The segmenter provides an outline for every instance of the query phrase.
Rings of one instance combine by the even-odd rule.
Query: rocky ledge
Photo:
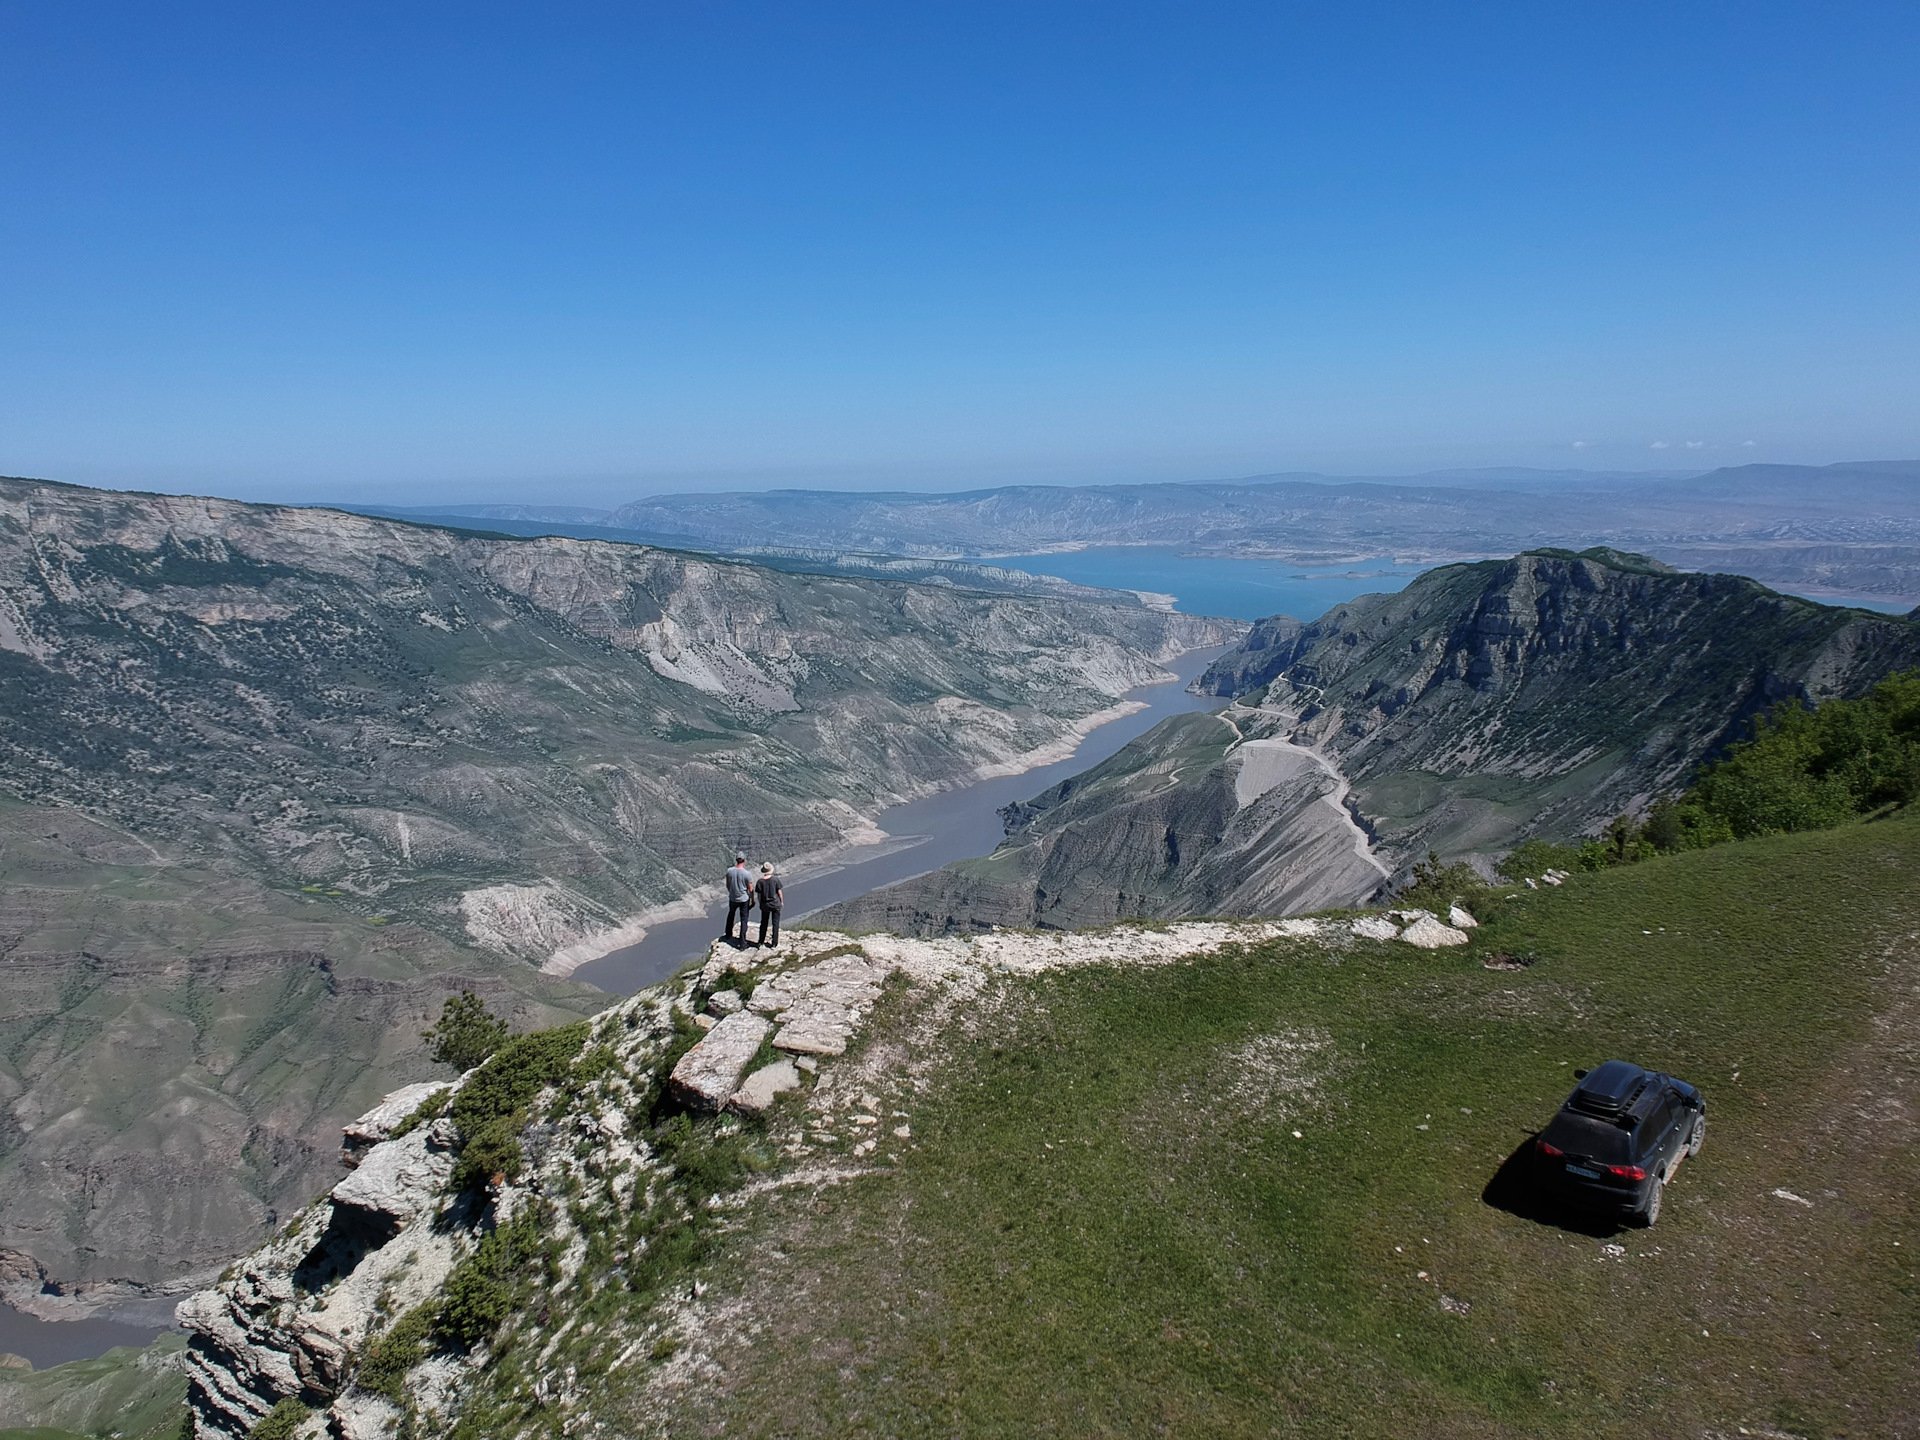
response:
[[[642,1289],[652,1247],[723,1208],[675,1153],[740,1134],[744,1116],[759,1116],[765,1186],[824,1183],[892,1160],[911,1139],[911,1071],[927,1036],[890,1033],[874,1020],[894,984],[930,988],[943,1021],[962,1030],[997,978],[1079,966],[1164,964],[1289,937],[1334,946],[1396,944],[1413,950],[1465,944],[1473,918],[1456,909],[1446,922],[1422,910],[1251,922],[1196,922],[1085,933],[994,932],[962,938],[926,939],[797,931],[777,950],[715,944],[704,966],[572,1027],[518,1038],[458,1082],[401,1090],[346,1128],[357,1168],[274,1239],[178,1308],[189,1337],[189,1397],[196,1440],[240,1440],[274,1412],[281,1434],[354,1440],[446,1433],[484,1402],[490,1365],[510,1347],[530,1348],[539,1408],[566,1414],[591,1381],[550,1359],[569,1324],[549,1325],[571,1290]],[[609,1368],[673,1350],[669,1315],[647,1330],[617,1333]],[[536,1273],[547,1302],[533,1320],[512,1299]]]

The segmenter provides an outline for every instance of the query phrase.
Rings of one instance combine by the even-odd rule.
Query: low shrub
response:
[[[461,1262],[448,1277],[433,1328],[451,1341],[469,1348],[493,1335],[537,1279],[557,1279],[557,1258],[545,1233],[545,1208],[529,1203],[507,1224],[484,1237],[471,1255]]]
[[[447,998],[438,1022],[421,1034],[433,1059],[463,1073],[487,1061],[507,1039],[510,1029],[505,1021],[491,1013],[475,993],[469,990]]]
[[[278,1402],[248,1433],[248,1440],[290,1440],[301,1424],[311,1416],[312,1410],[298,1398],[286,1398]]]
[[[524,1164],[518,1136],[526,1121],[529,1107],[542,1088],[562,1082],[591,1031],[588,1020],[510,1039],[459,1089],[447,1110],[465,1141],[451,1181],[456,1188],[470,1188],[486,1183],[494,1174],[516,1177]]]
[[[355,1375],[356,1382],[364,1389],[380,1394],[397,1403],[404,1401],[404,1379],[408,1372],[425,1358],[427,1342],[436,1324],[437,1307],[427,1302],[409,1310],[383,1335],[370,1345]]]

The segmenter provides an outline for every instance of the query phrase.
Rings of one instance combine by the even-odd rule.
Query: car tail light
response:
[[[1542,1139],[1536,1141],[1537,1150],[1541,1155],[1552,1158],[1558,1158],[1563,1156],[1565,1152],[1560,1148]]]
[[[1634,1165],[1611,1165],[1606,1167],[1609,1173],[1616,1178],[1633,1181],[1641,1181],[1645,1179],[1647,1173],[1642,1166]]]

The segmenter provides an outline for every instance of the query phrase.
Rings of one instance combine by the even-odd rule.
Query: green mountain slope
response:
[[[1522,829],[1574,834],[1681,782],[1700,760],[1736,736],[1750,716],[1783,699],[1858,695],[1888,673],[1920,663],[1920,630],[1907,620],[1785,597],[1737,576],[1682,574],[1618,552],[1545,552],[1430,571],[1398,595],[1362,597],[1254,653],[1230,652],[1202,684],[1300,714],[1295,738],[1322,746],[1354,780],[1360,807],[1401,851],[1494,849]],[[1555,780],[1579,773],[1582,782],[1566,794],[1547,794]]]
[[[522,1178],[416,1219],[275,1307],[286,1272],[321,1235],[344,1235],[341,1203],[317,1206],[219,1292],[195,1300],[191,1384],[204,1435],[224,1435],[272,1403],[271,1377],[306,1353],[387,1356],[358,1383],[306,1397],[362,1424],[479,1434],[816,1435],[1399,1435],[1898,1434],[1920,1399],[1915,1371],[1920,995],[1920,819],[1908,817],[1692,852],[1506,897],[1466,947],[1434,952],[1358,938],[1338,919],[937,941],[805,935],[786,959],[716,959],[674,991],[687,1007],[726,987],[776,1019],[773,1046],[806,1050],[825,1012],[841,1005],[854,1039],[759,1119],[685,1117],[658,1083],[681,1052],[665,997],[637,997],[567,1045],[574,1059],[525,1136],[598,1134],[594,1146],[543,1145]],[[1553,1210],[1515,1162],[1585,1065],[1615,1054],[1673,1071],[1709,1099],[1710,1143],[1674,1178],[1658,1229],[1620,1230]],[[553,1197],[533,1260],[497,1275],[501,1298],[472,1350],[470,1279],[442,1248],[541,1197]],[[403,1304],[420,1317],[404,1349],[381,1339]]]
[[[1191,718],[1142,735],[1095,772],[1060,785],[1011,816],[1007,840],[994,855],[892,887],[829,911],[833,923],[933,932],[992,923],[1053,925],[1190,914],[1284,914],[1321,904],[1360,903],[1433,849],[1448,857],[1497,854],[1528,835],[1575,836],[1682,785],[1697,765],[1738,735],[1755,714],[1781,700],[1857,696],[1888,673],[1920,663],[1920,626],[1908,619],[1801,601],[1735,576],[1682,574],[1632,555],[1546,551],[1429,571],[1398,594],[1360,597],[1308,625],[1282,616],[1260,622],[1198,682],[1233,702],[1212,727]]]
[[[1915,1004],[1920,825],[1910,819],[1672,859],[1520,898],[1458,958],[1328,957],[1283,948],[1173,970],[1073,972],[1032,989],[957,1059],[938,1097],[915,1107],[916,1146],[892,1172],[771,1222],[754,1253],[780,1258],[723,1274],[714,1309],[741,1303],[770,1326],[749,1349],[726,1351],[727,1385],[679,1392],[662,1433],[767,1435],[1011,1433],[1272,1435],[1897,1434],[1920,1399],[1907,1345],[1920,1316],[1915,1270],[1920,1009]],[[1481,1192],[1570,1087],[1569,1068],[1619,1053],[1694,1079],[1710,1097],[1711,1143],[1678,1177],[1657,1230],[1588,1234],[1486,1204]],[[1502,951],[1535,957],[1525,971],[1487,971],[1480,962]]]
[[[100,1357],[36,1372],[0,1369],[0,1440],[81,1440],[87,1436],[112,1435],[124,1440],[179,1440],[185,1382],[181,1367],[184,1338],[170,1335],[144,1350],[114,1349]]]

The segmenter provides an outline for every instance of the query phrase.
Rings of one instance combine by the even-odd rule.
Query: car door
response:
[[[1639,1164],[1651,1175],[1664,1175],[1675,1153],[1675,1138],[1678,1131],[1679,1107],[1670,1091],[1663,1087],[1660,1095],[1641,1123],[1638,1133]]]

